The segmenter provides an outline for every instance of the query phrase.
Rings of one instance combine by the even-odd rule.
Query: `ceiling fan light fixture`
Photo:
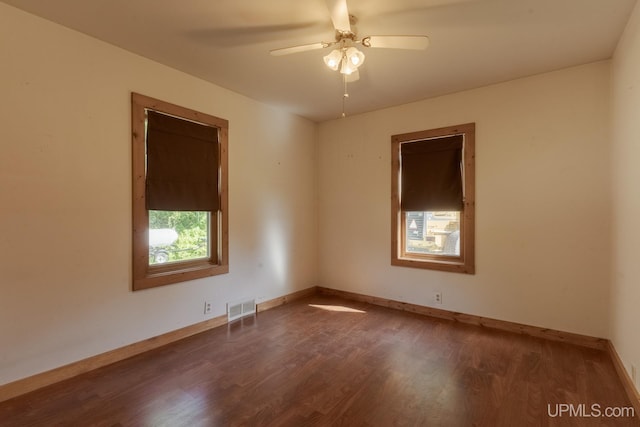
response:
[[[331,53],[327,55],[323,58],[326,65],[331,69],[335,71],[337,71],[340,66],[340,65],[342,58],[342,53],[340,50],[336,49],[331,52]]]
[[[352,64],[351,63],[351,62],[345,59],[343,59],[342,64],[340,69],[340,73],[346,75],[350,75],[357,70],[357,67]]]
[[[365,56],[364,54],[354,47],[350,47],[346,50],[345,54],[347,59],[350,63],[352,65],[357,68],[364,62]]]
[[[348,83],[354,82],[358,80],[359,80],[359,72],[357,69],[350,74],[348,75],[344,75],[345,81]]]

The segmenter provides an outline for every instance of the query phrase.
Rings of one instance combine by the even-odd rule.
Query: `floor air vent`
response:
[[[255,299],[251,299],[246,301],[234,303],[227,303],[227,307],[228,319],[229,322],[238,319],[247,315],[256,313],[256,306]]]

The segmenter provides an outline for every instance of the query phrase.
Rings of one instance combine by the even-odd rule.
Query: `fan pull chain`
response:
[[[346,116],[345,110],[346,100],[349,96],[347,88],[347,82],[346,75],[342,73],[343,81],[343,87],[342,108],[342,118],[345,118]]]

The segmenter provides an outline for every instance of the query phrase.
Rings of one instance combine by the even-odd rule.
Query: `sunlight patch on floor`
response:
[[[366,311],[356,309],[344,306],[333,305],[315,304],[309,304],[310,308],[311,307],[317,308],[329,311],[343,312],[358,313],[366,313]]]

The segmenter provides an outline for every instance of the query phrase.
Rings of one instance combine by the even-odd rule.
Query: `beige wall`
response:
[[[614,209],[612,241],[612,278],[611,339],[629,371],[633,363],[640,376],[640,264],[639,259],[640,247],[640,51],[640,4],[637,4],[614,56],[612,71],[612,147],[613,205]],[[636,387],[640,389],[640,377],[636,382]]]
[[[224,314],[226,302],[248,297],[271,299],[315,284],[316,268],[314,239],[316,234],[315,124],[64,28],[0,3],[0,240],[0,384],[1,384],[207,319],[203,314],[204,300],[213,301],[213,316]],[[130,95],[131,90],[230,120],[230,274],[135,293],[131,292],[131,212]]]
[[[433,292],[442,291],[444,309],[601,337],[607,337],[610,257],[609,160],[609,62],[601,62],[323,123],[319,126],[319,285],[434,307]],[[390,266],[390,135],[458,124],[476,122],[476,256],[477,274],[468,275]]]

